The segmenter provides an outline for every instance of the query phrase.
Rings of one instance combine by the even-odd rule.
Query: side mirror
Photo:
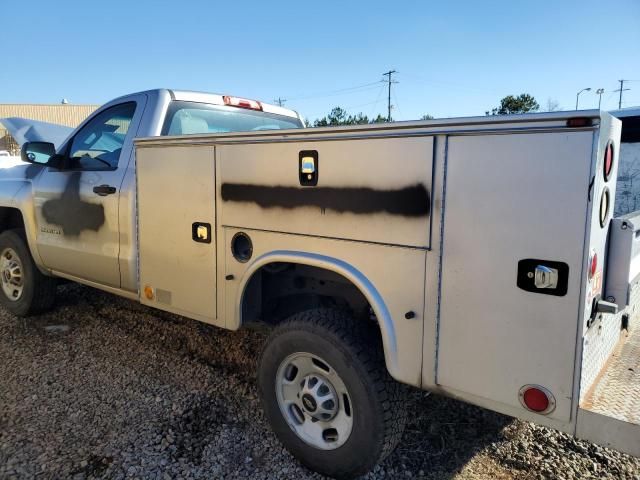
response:
[[[22,145],[21,152],[21,159],[25,162],[44,165],[48,163],[51,158],[56,154],[55,146],[52,143],[35,141],[33,142],[26,142]]]

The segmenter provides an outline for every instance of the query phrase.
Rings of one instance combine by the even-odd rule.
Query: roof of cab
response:
[[[133,92],[110,101],[109,104],[113,103],[134,95],[145,94],[155,96],[169,95],[173,100],[197,102],[218,105],[225,105],[223,97],[226,95],[213,93],[184,90],[179,90],[159,88],[137,92]],[[297,112],[293,110],[260,101],[264,112],[290,117],[298,119],[302,121],[302,117]]]

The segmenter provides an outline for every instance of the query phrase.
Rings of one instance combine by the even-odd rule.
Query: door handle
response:
[[[104,196],[116,193],[116,189],[115,187],[104,184],[104,185],[97,186],[93,188],[93,192],[100,196]]]

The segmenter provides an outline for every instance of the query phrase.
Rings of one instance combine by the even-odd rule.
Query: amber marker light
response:
[[[152,287],[147,285],[144,289],[144,294],[147,300],[152,300],[154,299],[154,291]]]

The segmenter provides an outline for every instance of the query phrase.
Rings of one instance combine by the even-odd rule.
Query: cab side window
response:
[[[122,148],[134,114],[136,106],[136,102],[127,102],[107,109],[96,116],[79,131],[72,140],[68,155],[70,162],[70,168],[74,169],[97,170],[112,170],[117,168]]]

